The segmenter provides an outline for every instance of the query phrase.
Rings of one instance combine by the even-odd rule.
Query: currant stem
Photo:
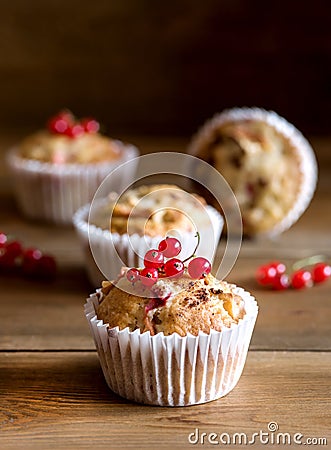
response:
[[[197,250],[199,246],[200,242],[200,234],[197,230],[195,237],[199,238],[198,239],[196,246],[191,256],[187,257],[186,259],[182,261],[184,263],[194,257]]]
[[[313,265],[322,262],[326,262],[326,261],[328,258],[326,256],[322,255],[315,255],[310,257],[309,257],[299,260],[293,264],[292,268],[295,271],[299,270],[307,266]]]

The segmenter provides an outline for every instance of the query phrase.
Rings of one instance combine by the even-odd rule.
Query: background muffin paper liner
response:
[[[91,200],[100,184],[103,180],[113,169],[121,164],[138,156],[138,150],[133,146],[116,141],[123,153],[121,157],[115,161],[92,164],[57,164],[32,160],[20,157],[18,147],[10,150],[7,159],[8,164],[13,176],[14,189],[18,204],[23,214],[29,218],[46,220],[61,225],[71,225],[74,213],[82,206]],[[135,169],[134,165],[130,164],[130,170],[126,172],[126,178],[115,177],[110,181],[112,189],[120,189],[125,187],[127,183],[133,181]]]
[[[188,151],[193,155],[198,155],[200,147],[211,139],[214,130],[226,123],[231,121],[254,120],[262,121],[273,127],[280,133],[287,138],[299,157],[302,179],[296,202],[291,210],[287,213],[283,219],[270,230],[258,234],[271,237],[281,233],[292,226],[299,218],[307,208],[313,196],[316,187],[318,171],[314,152],[310,144],[300,131],[287,121],[274,112],[265,110],[260,108],[252,108],[244,107],[242,108],[232,108],[216,115],[205,123],[193,138]]]
[[[134,267],[143,267],[143,259],[146,252],[152,248],[157,248],[159,243],[165,236],[141,236],[137,234],[130,235],[126,234],[120,235],[98,227],[88,223],[88,219],[90,208],[89,204],[79,210],[75,215],[73,221],[79,237],[85,256],[86,267],[89,278],[94,287],[99,287],[102,281],[106,279],[111,280],[116,279],[123,266]],[[213,228],[214,240],[214,253],[210,256],[210,248],[209,241],[205,241],[204,234],[211,231],[203,228],[199,229],[201,239],[197,255],[208,257],[212,264],[222,230],[224,221],[220,213],[210,206],[206,206],[206,210],[210,219]],[[180,258],[184,259],[190,255],[190,249],[196,242],[195,233],[182,232],[180,238],[183,251],[180,254]],[[93,248],[93,255],[91,250],[90,243]],[[102,269],[102,274],[98,268]]]
[[[175,333],[166,337],[162,332],[151,337],[150,332],[141,333],[139,329],[132,332],[127,329],[111,328],[96,317],[96,311],[103,295],[100,290],[90,296],[85,305],[85,312],[95,343],[104,375],[111,390],[125,398],[141,403],[164,406],[185,406],[208,402],[224,396],[234,388],[241,376],[258,311],[257,303],[251,294],[236,286],[234,291],[244,299],[246,312],[244,318],[230,328],[220,332],[212,330],[210,334],[201,333],[197,336],[189,335],[182,337]]]

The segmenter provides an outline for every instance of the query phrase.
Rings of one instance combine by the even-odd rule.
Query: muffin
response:
[[[230,185],[238,201],[242,214],[244,234],[250,236],[278,234],[288,228],[297,220],[307,207],[315,190],[317,175],[317,168],[314,153],[308,142],[297,129],[275,113],[256,108],[236,108],[217,115],[205,124],[192,141],[189,152],[213,165],[221,174]]]
[[[85,306],[85,312],[96,345],[104,375],[111,390],[125,398],[141,403],[166,406],[184,406],[203,403],[220,398],[230,392],[238,382],[244,366],[248,348],[258,311],[255,299],[246,291],[226,282],[215,279],[210,273],[199,279],[192,279],[186,271],[178,277],[160,278],[151,288],[142,284],[139,280],[133,283],[127,279],[128,268],[123,268],[120,276],[115,282],[104,282],[102,288],[90,296]]]
[[[90,281],[96,288],[106,276],[109,281],[115,278],[123,266],[131,265],[138,266],[142,265],[144,255],[149,248],[154,248],[165,235],[180,237],[183,243],[181,257],[185,258],[192,249],[196,230],[201,230],[201,243],[199,247],[199,255],[213,259],[223,226],[223,220],[219,212],[207,204],[202,197],[187,192],[174,185],[144,185],[126,191],[122,196],[112,192],[107,198],[98,199],[82,208],[74,215],[74,223],[86,257],[86,265]]]
[[[135,147],[107,137],[99,133],[99,123],[93,119],[85,119],[78,121],[68,110],[60,113],[49,121],[46,128],[27,137],[15,148],[8,153],[8,165],[13,175],[15,192],[18,204],[24,215],[29,218],[46,220],[58,224],[71,224],[73,215],[79,208],[91,200],[103,179],[115,168],[124,162],[134,158],[139,154]],[[134,174],[134,165],[131,165],[131,171],[127,171],[125,180],[118,175],[112,180],[113,187],[119,189],[127,183],[132,181]]]

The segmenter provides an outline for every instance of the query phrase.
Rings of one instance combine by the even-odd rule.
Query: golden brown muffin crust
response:
[[[79,164],[84,164],[97,163],[116,160],[121,156],[122,152],[120,145],[113,140],[98,133],[86,133],[80,136],[73,138],[59,134],[53,134],[47,131],[39,131],[25,138],[21,143],[19,148],[20,154],[23,158],[36,160],[42,162],[47,162],[57,164],[66,164],[70,163]]]
[[[151,305],[158,305],[154,298],[147,298],[143,295],[150,295],[150,289],[143,287],[138,281],[136,288],[138,295],[134,295],[135,286],[129,287],[125,277],[121,278],[117,285],[112,283],[104,283],[102,292],[105,296],[98,309],[97,316],[111,327],[118,327],[122,329],[128,327],[132,331],[139,328],[141,332],[149,330],[153,334],[163,332],[166,336],[175,332],[184,337],[188,333],[198,335],[199,331],[209,333],[212,329],[218,331],[230,327],[244,317],[245,312],[243,299],[235,293],[233,285],[219,281],[210,274],[203,279],[193,280],[185,275],[180,279],[167,279],[161,280],[154,285],[153,289],[156,298],[169,297],[163,306],[151,308]],[[123,291],[123,287],[132,291],[130,292]]]

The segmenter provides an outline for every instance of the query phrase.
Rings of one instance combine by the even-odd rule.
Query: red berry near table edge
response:
[[[196,235],[197,239],[197,243],[192,255],[183,260],[174,257],[180,254],[182,248],[179,240],[172,237],[167,237],[160,242],[157,249],[152,249],[147,251],[144,257],[144,268],[140,269],[134,268],[130,268],[126,273],[126,278],[133,284],[139,281],[145,286],[152,287],[160,278],[173,278],[181,276],[186,271],[191,278],[199,279],[203,278],[209,274],[211,270],[211,264],[205,257],[196,257],[195,254],[200,243],[200,235],[197,231]],[[187,268],[184,263],[189,261]]]
[[[74,115],[68,110],[63,110],[53,117],[48,121],[47,126],[48,130],[53,134],[57,134],[64,135],[73,139],[83,135],[83,134],[88,133],[90,134],[99,132],[100,126],[99,122],[92,118],[84,118],[80,121],[76,119]]]
[[[56,262],[53,256],[47,254],[43,254],[40,250],[33,248],[24,249],[21,243],[2,232],[0,232],[0,273],[8,273],[8,271],[17,274],[22,274],[27,277],[43,280],[51,280],[55,277],[57,268],[56,267]]]
[[[331,275],[331,266],[325,263],[317,263],[314,267],[312,272],[312,276],[314,283],[320,283],[326,281]]]
[[[307,270],[298,270],[293,273],[291,279],[291,286],[295,289],[302,289],[307,287],[311,287],[313,284],[311,273]]]
[[[268,286],[275,290],[283,290],[290,287],[294,289],[303,289],[312,287],[315,284],[324,282],[331,277],[331,266],[326,262],[326,258],[322,255],[317,255],[297,261],[292,268],[293,271],[289,276],[286,272],[286,265],[277,261],[258,267],[256,274],[256,279],[259,284],[266,287]],[[311,266],[310,270],[307,269]]]

